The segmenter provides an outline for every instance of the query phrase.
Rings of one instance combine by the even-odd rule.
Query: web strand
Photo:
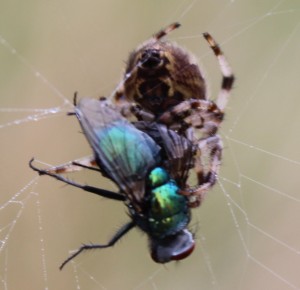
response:
[[[0,203],[0,288],[5,290],[26,287],[32,289],[58,289],[63,285],[64,289],[170,289],[198,288],[209,289],[300,289],[299,270],[300,264],[299,233],[299,182],[297,177],[300,165],[299,145],[299,62],[298,57],[299,45],[300,5],[295,1],[265,1],[259,4],[248,1],[220,1],[214,6],[211,1],[165,1],[159,10],[154,4],[134,4],[139,15],[134,14],[118,0],[118,6],[91,2],[89,8],[75,3],[70,7],[62,2],[31,4],[16,8],[7,3],[10,19],[3,16],[0,34],[1,84],[0,112],[1,168],[2,185]],[[72,100],[73,92],[92,97],[112,96],[122,73],[121,69],[129,51],[156,31],[174,21],[181,21],[182,27],[169,37],[197,55],[205,70],[211,97],[215,100],[221,77],[217,63],[202,37],[203,32],[208,31],[218,42],[228,59],[237,78],[235,89],[226,109],[226,116],[220,133],[225,144],[220,176],[216,186],[209,192],[203,205],[193,213],[197,248],[191,257],[178,264],[157,265],[150,260],[146,236],[134,231],[112,249],[95,251],[77,258],[60,273],[58,267],[72,249],[89,242],[101,243],[107,241],[116,228],[127,219],[124,206],[90,195],[35,174],[28,167],[27,162],[33,157],[43,160],[46,167],[60,164],[92,154],[75,120],[65,114],[73,110]],[[73,175],[68,174],[68,178],[99,185],[108,190],[116,189],[98,173],[89,175],[83,170]],[[151,22],[144,13],[145,9],[151,12]]]

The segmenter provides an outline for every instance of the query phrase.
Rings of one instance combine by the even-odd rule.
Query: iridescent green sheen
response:
[[[159,148],[149,136],[142,132],[138,131],[134,126],[130,127],[123,124],[125,123],[116,121],[111,125],[96,132],[98,139],[98,145],[101,150],[101,162],[107,163],[107,167],[112,171],[119,170],[126,172],[127,176],[136,175],[146,176],[148,166],[150,166],[160,160],[159,153]]]
[[[169,176],[167,172],[163,168],[159,167],[157,167],[150,172],[149,176],[150,184],[152,187],[156,187],[166,183],[169,179]]]
[[[151,194],[149,214],[149,224],[151,231],[155,236],[159,238],[163,238],[166,236],[174,234],[184,228],[189,221],[190,218],[186,198],[178,193],[179,189],[174,180],[170,179],[166,180],[165,178],[165,183],[152,189]],[[161,178],[157,178],[157,180],[161,180],[168,176],[164,169],[156,170],[159,168],[155,168],[150,174],[151,175],[155,170],[155,174],[161,175]]]

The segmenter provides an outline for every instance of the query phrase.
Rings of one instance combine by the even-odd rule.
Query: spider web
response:
[[[41,1],[12,2],[3,0],[0,21],[1,96],[0,100],[1,176],[0,217],[0,289],[253,289],[300,289],[299,174],[300,163],[299,142],[299,94],[300,4],[297,0],[261,1],[238,0],[234,1],[185,1],[179,0],[157,1],[118,1],[103,3],[96,1],[83,2]],[[184,261],[163,266],[154,263],[148,255],[146,236],[134,230],[112,249],[82,254],[61,272],[57,268],[71,250],[86,242],[105,242],[122,223],[127,221],[124,205],[88,194],[46,177],[39,177],[27,167],[32,156],[45,163],[40,166],[56,165],[90,154],[90,150],[75,118],[66,116],[67,112],[72,111],[72,97],[75,90],[82,96],[109,96],[119,81],[128,52],[150,35],[173,21],[179,21],[184,25],[169,37],[197,55],[205,69],[212,97],[216,95],[220,86],[221,76],[216,59],[202,36],[202,32],[209,31],[221,45],[237,78],[221,131],[225,147],[222,167],[219,181],[200,208],[193,211],[192,227],[196,230],[197,247],[193,255]],[[96,174],[80,172],[69,176],[77,181],[114,190],[113,185]]]

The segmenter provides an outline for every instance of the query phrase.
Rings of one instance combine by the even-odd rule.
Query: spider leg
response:
[[[53,171],[49,171],[44,169],[40,169],[34,166],[33,163],[34,159],[32,158],[29,163],[30,168],[39,173],[39,175],[47,175],[65,183],[81,189],[85,191],[93,193],[102,197],[103,197],[116,200],[123,201],[125,200],[125,196],[119,193],[112,192],[107,190],[87,185],[83,185],[68,179],[59,174],[53,173]]]
[[[96,162],[94,159],[92,163],[90,164],[93,165],[93,166],[88,165],[85,164],[80,162],[74,161],[72,161],[72,165],[76,166],[77,167],[81,167],[81,168],[90,170],[102,173],[102,172],[99,168],[95,167],[94,166],[98,164]]]
[[[101,170],[94,166],[97,166],[94,156],[87,156],[67,163],[50,168],[47,169],[47,172],[57,174],[69,173],[79,171],[83,169],[87,169],[92,170],[99,172],[101,172]]]
[[[173,107],[169,110],[163,113],[158,119],[158,121],[171,126],[171,128],[176,130],[176,125],[181,131],[185,132],[190,126],[196,129],[200,129],[200,132],[205,133],[207,136],[215,134],[217,131],[220,123],[222,122],[224,114],[217,106],[213,101],[208,100],[192,99],[188,99]]]
[[[172,31],[180,27],[180,23],[176,22],[171,24],[170,25],[156,33],[153,37],[156,41],[160,40],[162,38],[167,35]]]
[[[130,222],[122,226],[114,235],[107,244],[102,245],[98,244],[84,244],[74,253],[70,256],[60,265],[59,269],[62,270],[65,265],[80,254],[82,252],[86,250],[97,249],[101,249],[111,247],[128,232],[133,228],[135,227],[135,223],[132,221],[130,221]]]
[[[122,101],[115,99],[115,103],[123,116],[129,120],[133,118],[132,117],[136,120],[141,121],[148,121],[150,122],[155,120],[155,116],[151,113],[144,110],[138,105],[134,103],[128,102],[124,100]]]
[[[222,151],[223,145],[221,139],[218,135],[216,135],[203,139],[199,141],[198,146],[199,152],[203,152],[208,149],[209,160],[206,172],[203,171],[203,163],[201,158],[196,158],[195,170],[197,175],[198,181],[199,186],[192,187],[181,191],[181,194],[185,195],[189,197],[190,207],[198,207],[202,202],[208,190],[213,187],[216,182],[220,167],[221,161]]]
[[[220,47],[209,33],[204,33],[203,35],[205,39],[206,39],[218,60],[221,72],[222,72],[223,77],[221,89],[216,100],[216,103],[218,107],[221,111],[225,111],[224,110],[228,101],[229,95],[234,83],[234,76],[232,72],[231,68],[222,51]]]
[[[139,106],[135,104],[131,104],[130,110],[135,117],[140,121],[148,121],[150,122],[155,120],[155,116],[151,113],[144,110]]]

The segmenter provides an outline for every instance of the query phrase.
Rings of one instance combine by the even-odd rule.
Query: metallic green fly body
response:
[[[102,174],[112,180],[121,190],[117,193],[108,191],[104,189],[79,184],[64,177],[58,173],[71,171],[71,166],[96,170],[85,162],[75,162],[62,166],[45,170],[39,169],[33,165],[32,159],[29,166],[40,174],[51,176],[66,183],[104,197],[122,201],[126,204],[131,219],[112,238],[107,244],[86,244],[82,246],[72,255],[61,264],[61,269],[71,260],[84,251],[90,249],[111,247],[132,228],[138,227],[148,235],[151,255],[155,262],[164,263],[185,258],[193,251],[195,244],[192,233],[187,229],[191,216],[188,198],[180,193],[181,189],[186,186],[189,170],[192,166],[194,153],[192,144],[186,139],[162,124],[141,121],[133,124],[126,120],[115,108],[108,104],[106,100],[82,99],[75,108],[75,112],[84,133],[93,151],[94,155],[89,164],[96,164]]]

